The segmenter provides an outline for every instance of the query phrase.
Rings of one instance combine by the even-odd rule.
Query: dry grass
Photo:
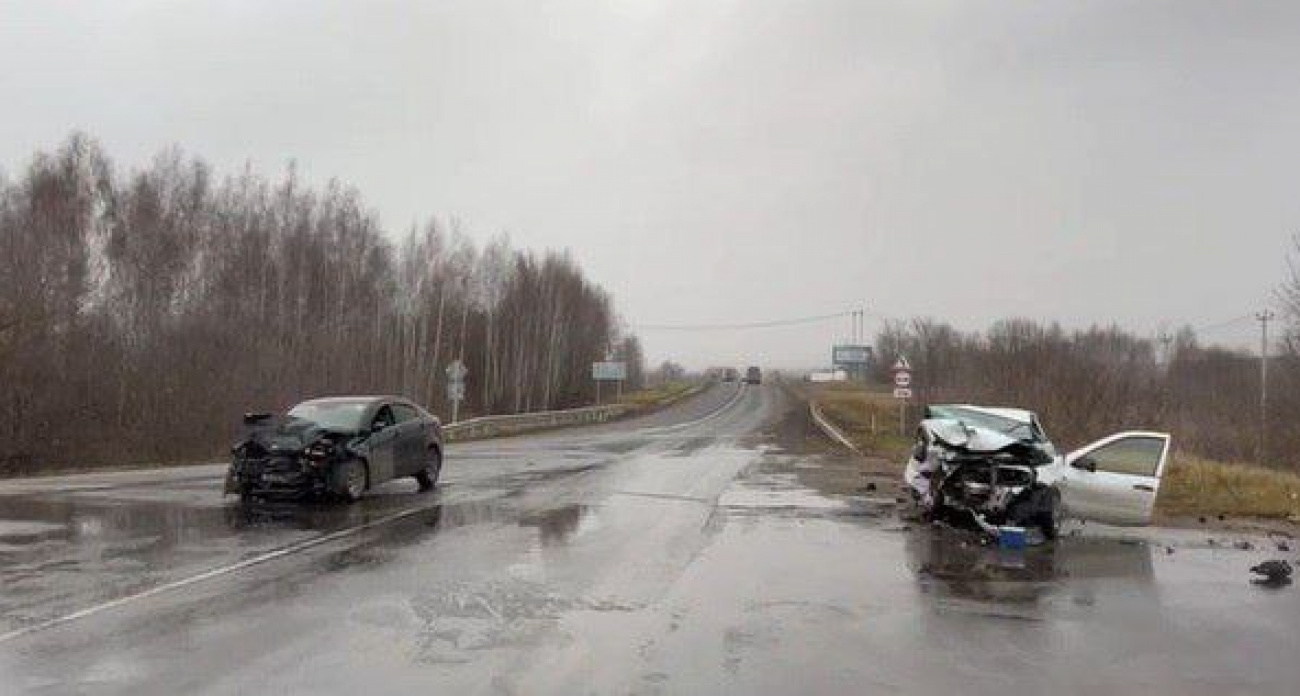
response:
[[[906,459],[912,443],[912,436],[899,434],[899,403],[888,393],[869,390],[858,384],[840,383],[806,384],[800,386],[806,395],[817,402],[826,416],[832,421],[866,454],[901,463]]]
[[[685,382],[671,382],[666,384],[651,388],[628,393],[623,395],[621,402],[641,407],[652,407],[672,401],[682,396],[694,386]]]
[[[1157,511],[1162,517],[1220,516],[1300,520],[1300,475],[1245,464],[1210,461],[1189,455],[1177,454],[1165,473],[1157,503]],[[900,436],[898,429],[898,404],[888,392],[868,390],[861,385],[835,383],[831,384],[802,384],[797,387],[806,397],[817,400],[824,413],[865,453],[901,463],[907,458],[912,441],[910,436]],[[872,417],[876,420],[873,434]]]
[[[1231,464],[1206,460],[1186,455],[1179,455],[1169,465],[1163,478],[1156,508],[1163,515],[1174,517],[1183,516],[1224,515],[1241,517],[1300,519],[1300,475],[1267,469],[1245,464]]]

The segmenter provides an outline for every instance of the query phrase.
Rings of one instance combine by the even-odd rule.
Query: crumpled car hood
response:
[[[941,446],[969,455],[985,456],[1000,455],[1008,455],[1020,459],[1022,464],[1036,466],[1049,463],[1054,460],[1054,453],[1045,448],[1042,444],[1020,440],[998,430],[981,426],[971,426],[958,419],[937,418],[922,420],[922,427],[926,428]]]
[[[936,440],[947,446],[975,453],[994,453],[1002,451],[1014,445],[1022,444],[1019,440],[1004,433],[985,427],[965,425],[962,421],[955,419],[930,419],[922,422]]]
[[[303,419],[290,417],[276,417],[249,426],[245,440],[253,442],[271,453],[286,453],[297,452],[329,435],[348,435],[323,428],[315,422]]]

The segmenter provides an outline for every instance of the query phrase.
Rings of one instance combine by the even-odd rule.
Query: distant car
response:
[[[245,415],[246,436],[232,449],[232,459],[225,485],[225,493],[244,497],[327,496],[355,502],[366,490],[398,477],[413,477],[423,492],[435,488],[442,467],[444,441],[439,420],[409,400],[384,396],[329,397],[301,402],[281,417],[266,413]]]
[[[746,383],[756,385],[761,384],[761,371],[759,367],[755,366],[747,367],[745,381]]]
[[[961,405],[928,405],[918,429],[913,451],[904,473],[905,482],[921,512],[934,519],[966,515],[986,531],[995,532],[1002,526],[1036,528],[1048,539],[1055,538],[1064,517],[1124,526],[1149,525],[1172,439],[1167,433],[1136,431],[1117,433],[1068,454],[1058,454],[1033,412],[1017,409]]]

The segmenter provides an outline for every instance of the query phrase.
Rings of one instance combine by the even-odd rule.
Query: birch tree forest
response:
[[[622,334],[609,295],[588,280],[569,254],[518,251],[501,237],[480,248],[454,225],[431,221],[402,235],[388,235],[356,192],[335,182],[313,190],[290,171],[273,182],[248,169],[227,177],[175,149],[162,152],[144,169],[125,174],[114,167],[93,139],[75,134],[53,153],[38,153],[21,172],[0,173],[0,474],[32,471],[63,464],[97,464],[213,458],[229,445],[244,411],[283,409],[302,399],[328,394],[389,393],[407,395],[438,413],[445,412],[445,366],[461,358],[470,369],[463,414],[507,413],[569,407],[591,402],[590,363],[611,353],[640,359],[636,337]]]

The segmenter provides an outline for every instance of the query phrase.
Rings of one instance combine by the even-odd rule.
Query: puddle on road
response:
[[[573,504],[550,509],[536,513],[528,513],[519,518],[518,525],[522,527],[532,527],[538,529],[540,542],[543,546],[551,546],[566,543],[581,530],[590,530],[596,528],[595,519],[592,514],[594,506]]]
[[[805,475],[798,467],[798,460],[779,455],[768,455],[764,462],[741,477],[719,497],[717,506],[732,515],[768,515],[788,517],[859,518],[872,521],[876,524],[891,518],[895,502],[891,499],[826,491],[805,485]]]
[[[719,438],[715,436],[697,436],[675,443],[673,447],[665,456],[676,458],[685,458],[693,456],[702,450],[719,443]]]

